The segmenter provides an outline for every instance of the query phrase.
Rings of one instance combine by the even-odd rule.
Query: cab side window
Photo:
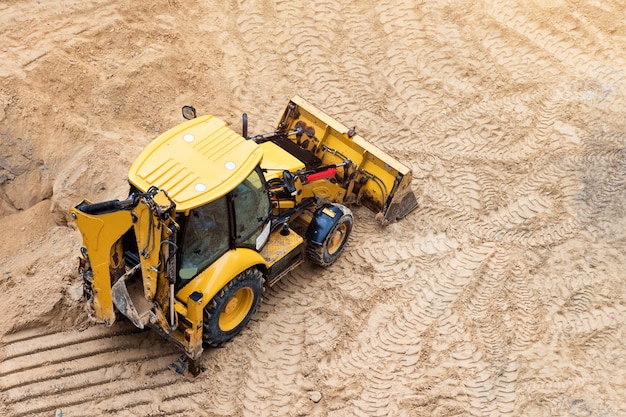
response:
[[[182,280],[187,280],[193,277],[211,264],[229,249],[230,232],[229,227],[227,201],[225,196],[215,201],[192,210],[188,216],[182,248],[179,275]]]

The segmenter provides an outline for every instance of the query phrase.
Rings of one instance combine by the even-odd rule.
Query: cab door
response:
[[[235,242],[236,247],[246,247],[261,251],[268,238],[270,230],[270,221],[271,207],[267,185],[260,169],[256,169],[238,186],[233,191],[231,195],[234,212]]]
[[[231,237],[229,217],[229,207],[228,200],[226,196],[191,210],[185,221],[184,234],[182,241],[179,265],[179,277],[182,284],[189,280],[209,266],[227,251],[230,247]]]

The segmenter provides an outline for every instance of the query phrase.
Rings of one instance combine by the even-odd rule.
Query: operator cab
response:
[[[180,226],[176,241],[178,258],[178,287],[180,288],[230,250],[237,248],[248,248],[260,251],[269,236],[271,208],[268,189],[260,165],[264,151],[253,141],[246,139],[229,128],[225,122],[211,115],[196,117],[195,109],[187,105],[182,111],[187,121],[163,133],[145,148],[129,169],[129,181],[136,189],[144,191],[153,186],[165,191],[176,205],[176,221]]]
[[[227,194],[213,201],[190,210],[189,214],[179,213],[177,221],[181,227],[179,234],[179,282],[181,286],[213,263],[229,250],[242,247],[260,251],[266,242],[269,235],[271,210],[268,189],[261,171],[257,166],[244,181]]]

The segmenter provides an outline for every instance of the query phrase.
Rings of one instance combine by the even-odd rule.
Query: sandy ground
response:
[[[0,142],[0,416],[188,415],[201,416],[626,416],[626,256],[626,5],[616,0],[475,1],[322,1],[314,3],[264,0],[238,1],[57,1],[11,0],[0,3]],[[201,113],[213,113],[239,129],[241,112],[249,113],[251,134],[273,129],[290,96],[298,93],[411,167],[421,207],[401,222],[382,230],[367,209],[355,208],[356,229],[342,259],[326,270],[304,264],[271,290],[248,328],[225,348],[206,350],[201,362],[207,371],[193,383],[183,380],[166,367],[179,355],[172,346],[150,332],[138,332],[125,322],[108,327],[89,324],[80,301],[80,282],[76,269],[81,237],[68,219],[68,208],[86,198],[94,201],[126,196],[126,170],[142,148],[161,132],[180,122],[180,105],[193,103]]]

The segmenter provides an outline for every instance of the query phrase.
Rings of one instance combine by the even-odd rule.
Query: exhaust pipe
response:
[[[248,139],[248,117],[246,113],[243,113],[242,116],[242,125],[243,123],[242,130],[242,136],[246,139]]]

